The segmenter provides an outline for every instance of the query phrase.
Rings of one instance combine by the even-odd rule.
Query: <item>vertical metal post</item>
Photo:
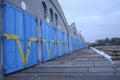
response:
[[[0,10],[0,74],[2,71],[2,22],[1,24],[2,20],[1,17],[2,13]]]
[[[37,31],[38,43],[38,56],[39,62],[42,62],[42,49],[41,44],[42,46],[41,41],[41,34],[42,36],[41,32],[41,28],[42,20],[41,22],[38,18],[37,21]]]
[[[2,55],[2,24],[3,26],[2,21],[3,23],[2,19],[3,21],[2,16],[3,18],[2,13],[2,2],[0,2],[0,78],[1,80],[4,76],[2,73],[2,58],[3,60]]]
[[[58,29],[54,28],[54,37],[55,45],[54,43],[55,47],[55,57],[57,60],[57,43],[56,45],[57,39],[57,30]]]

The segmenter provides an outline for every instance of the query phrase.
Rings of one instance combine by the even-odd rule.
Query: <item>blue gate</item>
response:
[[[26,62],[26,67],[29,67],[38,63],[38,53],[37,55],[38,51],[37,38],[37,31],[36,22],[35,18],[30,15],[26,13],[24,13],[24,26],[25,24],[24,28],[25,26],[24,32],[25,30],[25,48]]]
[[[54,52],[55,54],[54,49],[55,51],[54,42],[54,28],[52,26],[45,22],[42,22],[41,25],[41,31],[42,37],[41,35],[42,43],[42,59],[43,61],[47,61],[56,57],[55,56]]]
[[[62,33],[58,28],[57,30],[57,56],[63,56],[64,54],[62,52],[63,47],[62,46],[62,41],[63,43],[62,37]]]
[[[4,37],[2,41],[3,41],[3,71],[4,74],[8,74],[18,70],[22,69],[26,67],[31,66],[38,63],[37,52],[37,45],[36,40],[37,42],[36,36],[37,38],[36,33],[36,23],[34,18],[26,13],[25,13],[22,11],[7,3],[3,3],[5,4],[3,10],[3,35]],[[27,35],[30,34],[29,38],[29,42],[27,42],[26,35]],[[27,32],[28,29],[30,29],[30,32]],[[29,25],[27,26],[27,23]],[[30,28],[26,28],[28,27],[29,27]],[[29,17],[26,17],[27,16]],[[28,22],[29,21],[31,22]],[[32,35],[33,34],[35,35]]]
[[[70,48],[70,52],[72,52],[72,37],[70,35],[70,43],[69,44]]]
[[[62,54],[65,54],[66,50],[65,43],[65,34],[66,33],[62,32],[62,37],[63,43],[62,41],[62,46],[63,50],[62,48]]]
[[[65,54],[68,54],[68,36],[65,32],[64,36],[65,42]]]

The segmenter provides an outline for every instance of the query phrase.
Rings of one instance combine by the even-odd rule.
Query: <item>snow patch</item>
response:
[[[112,57],[106,54],[102,51],[100,51],[92,47],[93,50],[97,52],[97,54],[101,54],[99,55],[103,56],[110,61],[112,61],[111,57],[112,59]]]

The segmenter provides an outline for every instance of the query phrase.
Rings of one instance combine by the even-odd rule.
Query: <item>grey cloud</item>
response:
[[[91,41],[92,42],[96,40],[96,39],[108,37],[120,37],[120,30],[119,32],[120,28],[120,0],[59,0],[60,3],[67,19],[69,24],[73,22],[75,22],[77,26],[78,31],[81,30],[82,30],[82,33],[87,41]]]

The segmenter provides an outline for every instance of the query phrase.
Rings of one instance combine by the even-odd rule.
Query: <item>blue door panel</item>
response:
[[[48,43],[49,43],[52,37],[52,31],[51,26],[48,26],[47,33],[48,31],[47,35],[48,33],[47,37]],[[50,45],[49,46],[50,48]]]
[[[18,35],[20,39],[22,39],[23,41],[24,37],[24,30],[23,17],[23,12],[18,10],[16,10],[15,13],[15,23],[16,35]]]
[[[65,42],[65,54],[67,54],[67,40],[66,33],[64,34]]]
[[[61,46],[60,41],[60,32],[58,28],[57,31],[57,43],[58,41],[57,46],[57,56],[61,56],[60,47]]]
[[[64,49],[63,46],[63,40],[62,33],[63,32],[59,31],[60,35],[59,33],[60,43],[60,53],[63,57],[64,53],[61,51]]]
[[[35,19],[31,18],[31,37],[37,38],[37,34],[36,23]]]
[[[38,53],[37,50],[38,52],[37,47],[37,43],[33,42],[31,43],[30,52],[28,57],[28,61],[26,67],[28,67],[38,64],[38,55],[35,53]],[[29,41],[26,41],[27,44]]]
[[[62,33],[58,28],[57,31],[57,42],[58,40],[57,49],[57,54],[58,56],[62,56],[63,55],[62,52]]]
[[[28,46],[28,42],[29,42],[31,37],[35,38],[37,37],[36,33],[35,29],[36,31],[36,22],[34,18],[28,14],[23,12],[24,11],[20,10],[13,6],[7,3],[3,3],[7,6],[4,6],[3,11],[3,37],[5,33],[6,34],[11,35],[15,35],[20,38],[18,39],[17,39],[14,37],[16,39],[12,39],[4,38],[3,41],[3,73],[6,74],[7,74],[17,71],[26,67],[29,67],[26,65],[25,67],[21,56],[20,50],[18,46],[18,41],[19,39],[19,46],[21,46],[23,52],[25,57],[26,57],[26,54]],[[37,43],[35,42],[31,44],[31,48],[28,62],[29,66],[31,66],[37,63],[38,58],[37,55]],[[32,30],[31,32],[31,28],[32,26]],[[31,35],[32,33],[32,37]],[[10,35],[9,37],[11,37]]]
[[[4,57],[6,57],[6,68],[14,68],[17,67],[13,65],[16,63],[15,60],[16,56],[15,58],[16,53],[15,55],[15,48],[14,50],[15,46],[15,41],[5,40],[4,41],[5,46],[4,47],[5,51],[5,55],[8,55]],[[9,45],[8,46],[8,44],[9,44]]]
[[[46,38],[48,42],[49,40],[49,34],[50,36],[49,32],[49,28],[46,24]]]
[[[66,38],[65,42],[66,44],[65,43],[66,47],[66,54],[68,54],[68,36],[69,35],[65,34],[65,40]]]
[[[30,16],[25,14],[24,15],[24,20],[25,24],[24,22],[25,28],[25,40],[29,40],[31,36],[31,23]]]
[[[36,47],[38,47],[37,43],[34,42],[33,44],[32,42],[31,51],[33,54],[32,55],[33,57],[32,58],[33,64],[37,64],[38,62],[38,55],[35,53],[38,53],[38,48]]]
[[[24,67],[22,63],[21,65],[22,61],[21,59],[17,60],[20,56],[17,52],[18,52],[18,47],[16,41],[14,40],[3,39],[3,54],[4,52],[3,57],[4,58],[3,61],[4,65],[3,66],[3,73],[6,74],[13,72],[20,69]],[[20,27],[19,26],[19,21],[14,19],[18,18],[18,16],[20,12],[18,11],[13,7],[8,4],[6,4],[6,5],[3,9],[3,36],[4,34],[4,33],[11,34],[16,34],[17,30],[20,30],[16,28]],[[21,20],[20,18],[19,20]],[[19,66],[18,64],[19,62]]]
[[[37,48],[37,42],[31,42],[31,44],[29,47],[28,45],[30,41],[31,38],[36,38],[37,40],[37,35],[36,22],[34,18],[30,15],[26,13],[24,13],[24,17],[25,29],[25,54],[24,52],[25,55],[29,54],[28,57],[28,62],[26,67],[28,67],[32,66],[36,64],[38,64],[38,57],[36,56],[38,52],[37,53],[38,49],[37,51],[38,46]],[[27,52],[30,47],[30,51],[28,54]]]
[[[57,32],[56,36],[57,38],[57,56],[60,56],[60,50],[58,49],[60,49],[59,45],[61,44],[58,43],[59,41],[59,30],[57,28],[57,30],[56,34]]]
[[[16,62],[17,68],[21,69],[24,68],[24,65],[22,60],[21,57],[20,51],[18,47],[18,45],[15,41],[16,45],[16,49],[15,47],[16,51]],[[24,51],[24,40],[20,40],[23,51]]]
[[[48,59],[46,46],[46,43],[42,43],[42,55],[43,61],[47,61]]]
[[[63,39],[62,46],[62,54],[65,54],[65,43],[64,45],[65,42],[64,37],[64,33],[62,31],[62,41]]]
[[[20,40],[21,45],[24,52],[24,28],[23,24],[24,26],[23,21],[23,12],[17,9],[15,9],[15,23],[16,35],[18,35]],[[17,68],[22,69],[24,66],[22,61],[21,58],[20,50],[19,50],[17,42],[16,43],[16,49],[15,47],[16,51],[16,62],[17,60],[16,64]],[[21,65],[22,65],[22,66],[21,67]]]
[[[5,28],[4,29],[4,30],[6,33],[15,34],[15,25],[14,20],[15,22],[14,18],[15,20],[14,15],[14,8],[12,7],[10,7],[6,5],[6,7],[4,7],[4,22],[6,23],[3,25],[7,27]]]
[[[72,37],[70,35],[70,52],[72,52]]]
[[[54,32],[52,31],[54,31],[53,27],[48,24],[49,23],[43,22],[41,24],[41,30],[42,38],[41,36],[42,40],[45,40],[47,41],[45,42],[42,41],[42,59],[43,61],[47,61],[51,59],[55,58],[54,49],[55,51],[54,47],[54,43],[51,41],[54,41]]]
[[[64,54],[67,54],[67,35],[68,34],[64,33]]]

